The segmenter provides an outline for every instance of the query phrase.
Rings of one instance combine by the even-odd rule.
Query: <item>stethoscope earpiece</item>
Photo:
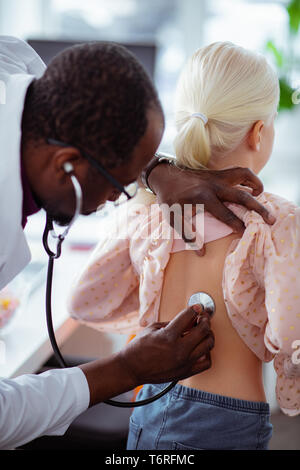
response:
[[[74,167],[73,166],[70,162],[66,162],[63,166],[65,172],[68,174],[72,173],[74,171]]]

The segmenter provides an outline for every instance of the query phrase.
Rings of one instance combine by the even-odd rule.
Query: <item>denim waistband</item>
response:
[[[175,399],[179,398],[192,401],[196,401],[213,405],[225,408],[233,409],[239,411],[251,412],[255,413],[270,414],[270,405],[266,402],[251,401],[225,396],[216,394],[192,388],[187,387],[180,384],[176,384],[176,386],[167,394],[171,394]],[[156,388],[158,392],[165,388],[169,384],[155,384],[150,387]]]

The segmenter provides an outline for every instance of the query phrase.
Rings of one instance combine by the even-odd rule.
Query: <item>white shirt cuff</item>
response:
[[[90,399],[90,392],[87,380],[85,375],[83,371],[78,367],[73,367],[65,370],[70,377],[73,383],[74,389],[76,393],[77,397],[77,411],[78,415],[85,411],[89,407]]]

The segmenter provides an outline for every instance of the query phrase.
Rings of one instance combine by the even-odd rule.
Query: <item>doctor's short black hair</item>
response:
[[[25,101],[22,124],[23,137],[39,144],[41,140],[46,142],[48,138],[59,140],[78,147],[89,153],[109,169],[119,166],[128,161],[136,145],[146,132],[148,124],[147,111],[152,108],[163,114],[161,104],[152,81],[136,58],[124,47],[115,43],[98,41],[77,45],[64,50],[51,61],[42,77],[33,81],[29,87]]]

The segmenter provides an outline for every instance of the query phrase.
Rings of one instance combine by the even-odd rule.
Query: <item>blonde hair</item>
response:
[[[250,51],[229,42],[217,42],[200,49],[189,59],[180,76],[177,86],[175,102],[175,114],[177,133],[174,143],[177,164],[193,169],[198,169],[207,165],[211,157],[218,158],[233,150],[240,144],[256,121],[263,120],[267,124],[275,113],[278,105],[279,97],[279,84],[277,74],[261,54]],[[208,121],[192,115],[195,113],[202,113],[207,117]]]

